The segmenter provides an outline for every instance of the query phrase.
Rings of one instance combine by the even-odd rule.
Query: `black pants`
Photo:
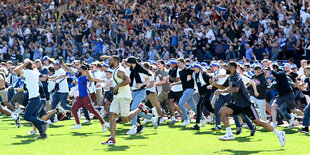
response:
[[[196,123],[198,123],[199,125],[200,121],[200,120],[202,116],[202,107],[205,106],[208,111],[212,113],[214,113],[214,109],[212,107],[210,100],[211,92],[209,91],[203,94],[201,94],[200,98],[197,105],[197,112]]]

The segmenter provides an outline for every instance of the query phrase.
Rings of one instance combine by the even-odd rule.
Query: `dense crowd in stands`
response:
[[[99,55],[117,55],[123,58],[130,56],[138,57],[144,60],[156,60],[163,59],[167,62],[171,58],[189,58],[201,62],[213,59],[232,60],[263,60],[264,58],[273,60],[293,58],[299,67],[301,58],[310,59],[309,25],[310,9],[310,3],[303,0],[230,0],[226,1],[206,0],[195,1],[171,0],[145,1],[147,0],[106,1],[90,0],[86,1],[72,0],[68,5],[68,9],[58,7],[58,3],[41,1],[33,2],[27,1],[2,2],[0,9],[1,34],[0,43],[0,54],[1,60],[10,60],[14,62],[21,62],[26,58],[33,60],[47,56],[53,58],[63,56],[68,63],[77,60],[84,60],[91,63],[97,59]]]

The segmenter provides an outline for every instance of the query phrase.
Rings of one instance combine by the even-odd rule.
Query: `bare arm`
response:
[[[65,71],[70,73],[74,75],[75,75],[75,72],[70,68],[64,64],[61,64],[65,70]]]

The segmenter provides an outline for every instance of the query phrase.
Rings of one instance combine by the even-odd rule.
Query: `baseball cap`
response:
[[[202,68],[200,63],[194,63],[193,66],[194,67],[201,69]]]
[[[211,67],[215,66],[220,67],[218,63],[216,62],[212,62],[214,63],[211,63],[209,67]]]

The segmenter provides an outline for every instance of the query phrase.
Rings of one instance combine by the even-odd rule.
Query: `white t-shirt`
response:
[[[155,85],[153,87],[145,89],[147,90],[154,93],[156,92]],[[151,73],[150,81],[152,82],[153,80],[155,83],[155,78],[153,73]],[[147,86],[148,86],[151,84],[149,83]]]
[[[223,78],[219,78],[215,79],[215,82],[220,85],[223,85],[226,81],[228,77],[229,76],[227,76]],[[218,69],[214,74],[214,76],[226,74],[226,70],[224,69]],[[221,95],[225,96],[229,94],[227,93],[221,93]]]
[[[176,92],[184,91],[183,90],[182,86],[180,83],[179,85],[175,85],[171,87],[171,91]],[[179,78],[180,76],[179,72],[182,70],[179,68],[177,69],[176,78]]]
[[[40,96],[39,91],[39,76],[40,74],[38,70],[34,69],[35,70],[23,70],[23,75],[24,73],[26,87],[28,91],[29,96],[28,98],[30,99],[35,98]]]
[[[246,85],[252,80],[246,76],[242,75],[241,76],[242,80],[245,85]]]
[[[69,89],[66,77],[62,78],[58,80],[56,80],[56,83],[59,83],[59,90],[56,92],[65,93],[69,93]],[[54,77],[58,77],[63,74],[65,74],[65,72],[63,68],[59,68],[61,69],[56,70]]]

